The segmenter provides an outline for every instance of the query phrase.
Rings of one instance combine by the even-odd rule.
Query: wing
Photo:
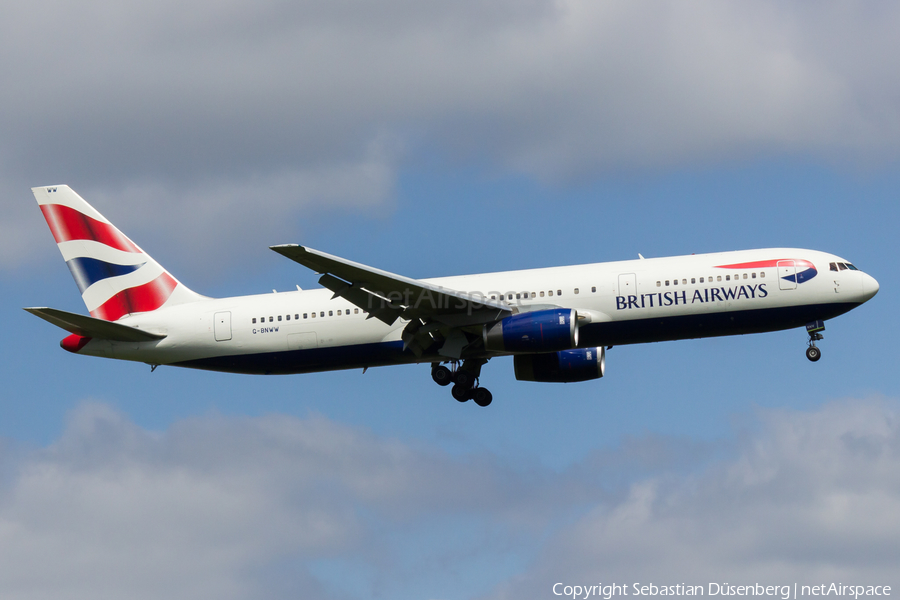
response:
[[[55,309],[42,307],[38,308],[25,308],[24,310],[41,318],[48,322],[61,328],[71,333],[86,337],[116,341],[138,342],[159,340],[165,338],[165,335],[155,334],[129,326]]]
[[[464,336],[463,330],[499,320],[512,314],[511,307],[480,294],[450,289],[398,275],[297,245],[277,245],[271,249],[322,275],[318,282],[334,293],[334,297],[341,297],[368,312],[368,318],[374,317],[391,326],[399,317],[410,321],[403,333],[404,342],[420,355],[420,350],[430,345],[429,339],[436,341],[443,338],[442,354],[457,358],[470,340]]]

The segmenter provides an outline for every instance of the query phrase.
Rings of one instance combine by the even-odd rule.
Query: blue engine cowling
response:
[[[565,350],[551,353],[520,355],[514,357],[515,376],[517,380],[527,381],[564,383],[586,381],[603,377],[605,370],[605,349],[601,347]]]
[[[497,351],[538,353],[575,348],[578,343],[577,315],[574,309],[551,309],[513,315],[493,324],[484,326],[483,333],[485,349]]]

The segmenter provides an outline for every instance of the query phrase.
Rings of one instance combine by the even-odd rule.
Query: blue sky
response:
[[[465,598],[548,597],[554,582],[640,581],[662,583],[837,581],[895,585],[900,499],[894,306],[898,174],[897,9],[891,4],[805,6],[799,3],[693,5],[621,3],[388,3],[381,7],[338,3],[116,6],[97,0],[76,16],[54,1],[14,9],[2,27],[0,73],[15,84],[1,92],[0,186],[7,218],[0,224],[0,280],[8,343],[3,346],[0,412],[0,589],[5,597],[180,597]],[[63,333],[20,310],[43,305],[84,313],[80,297],[28,189],[66,182],[191,288],[210,296],[227,296],[316,286],[316,275],[268,250],[275,243],[299,243],[408,276],[424,277],[772,246],[813,248],[841,255],[878,279],[882,290],[870,303],[827,324],[820,363],[806,361],[804,331],[613,348],[602,381],[562,385],[517,383],[510,360],[493,360],[481,376],[496,398],[488,410],[458,403],[432,382],[426,365],[283,377],[256,377],[187,371],[73,356],[57,348]],[[22,32],[41,25],[49,41],[24,40]]]

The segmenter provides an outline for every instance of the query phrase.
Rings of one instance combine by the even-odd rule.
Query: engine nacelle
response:
[[[605,347],[596,347],[595,348],[573,349],[550,353],[522,355],[514,356],[515,375],[517,380],[527,381],[564,383],[585,381],[604,377],[605,370]]]
[[[576,310],[571,309],[550,309],[513,315],[493,324],[484,326],[483,333],[484,345],[487,350],[538,353],[575,348],[578,343],[578,331]]]

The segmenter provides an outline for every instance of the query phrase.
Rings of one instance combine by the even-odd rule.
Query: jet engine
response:
[[[594,348],[572,349],[549,353],[518,355],[514,357],[515,376],[517,380],[525,381],[562,383],[586,381],[603,377],[605,370],[605,347],[595,347]]]
[[[496,323],[484,326],[483,333],[484,345],[487,350],[511,352],[525,352],[532,353],[557,351],[576,347],[578,343],[578,331],[576,311],[572,309],[550,309],[513,315]]]

